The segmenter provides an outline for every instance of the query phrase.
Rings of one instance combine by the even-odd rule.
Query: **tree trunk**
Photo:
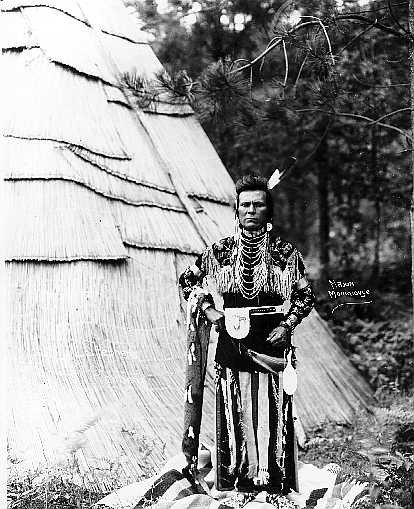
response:
[[[287,191],[288,203],[288,214],[289,218],[287,223],[291,232],[292,241],[297,242],[297,233],[296,216],[297,194],[293,186],[289,186]]]
[[[412,263],[411,272],[412,294],[413,318],[414,323],[414,150],[411,151],[412,161],[412,174],[413,186],[410,212],[411,226],[411,251]],[[411,131],[413,137],[414,135],[414,56],[413,52],[414,50],[413,43],[411,43],[409,55],[410,55],[410,72],[411,94]],[[409,27],[411,34],[414,34],[414,0],[409,0]]]
[[[320,282],[322,288],[327,284],[329,273],[329,225],[329,199],[328,195],[329,191],[329,185],[328,178],[329,174],[328,169],[328,147],[326,135],[319,146],[315,156],[315,161],[317,165],[318,184],[319,224],[319,256],[321,268]]]
[[[380,189],[380,184],[377,151],[377,132],[375,127],[371,127],[371,168],[373,176],[374,197],[375,211],[376,215],[375,222],[375,246],[373,266],[371,277],[372,284],[374,285],[377,283],[380,271],[380,254],[381,214]]]
[[[309,247],[313,244],[310,239],[309,224],[308,218],[310,210],[309,210],[311,199],[307,198],[301,193],[299,201],[299,218],[301,222],[302,227],[300,235],[300,240],[302,248],[305,254],[309,254]]]

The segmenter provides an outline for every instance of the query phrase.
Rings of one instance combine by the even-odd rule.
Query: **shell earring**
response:
[[[240,226],[239,219],[237,213],[235,213],[234,224],[234,237],[237,239],[239,237],[240,233]]]
[[[273,227],[272,223],[268,222],[267,221],[266,230],[268,232],[270,232],[271,231]]]

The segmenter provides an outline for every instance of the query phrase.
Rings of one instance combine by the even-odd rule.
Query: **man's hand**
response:
[[[225,327],[224,320],[224,313],[221,312],[217,310],[212,306],[211,306],[204,310],[204,313],[207,319],[214,325],[215,325],[217,332],[223,331]]]
[[[278,326],[271,332],[265,342],[272,344],[271,345],[276,348],[284,348],[288,345],[290,338],[290,331],[286,327],[282,326]]]

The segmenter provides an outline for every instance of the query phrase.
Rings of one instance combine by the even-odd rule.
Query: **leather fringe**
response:
[[[295,283],[300,279],[299,264],[299,252],[295,249],[289,257],[284,269],[270,261],[266,280],[261,291],[268,293],[276,293],[285,299],[289,299]],[[234,272],[234,262],[229,265],[221,266],[210,248],[205,253],[205,257],[204,261],[206,273],[211,276],[216,286],[219,293],[239,293]]]

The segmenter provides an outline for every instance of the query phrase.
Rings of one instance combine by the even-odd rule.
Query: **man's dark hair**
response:
[[[243,176],[238,179],[235,185],[236,187],[236,214],[239,206],[239,196],[241,192],[246,191],[255,190],[253,191],[259,190],[264,191],[266,194],[267,218],[269,222],[272,220],[273,212],[273,198],[269,191],[267,186],[268,180],[264,177],[257,175],[252,174],[248,174]]]

